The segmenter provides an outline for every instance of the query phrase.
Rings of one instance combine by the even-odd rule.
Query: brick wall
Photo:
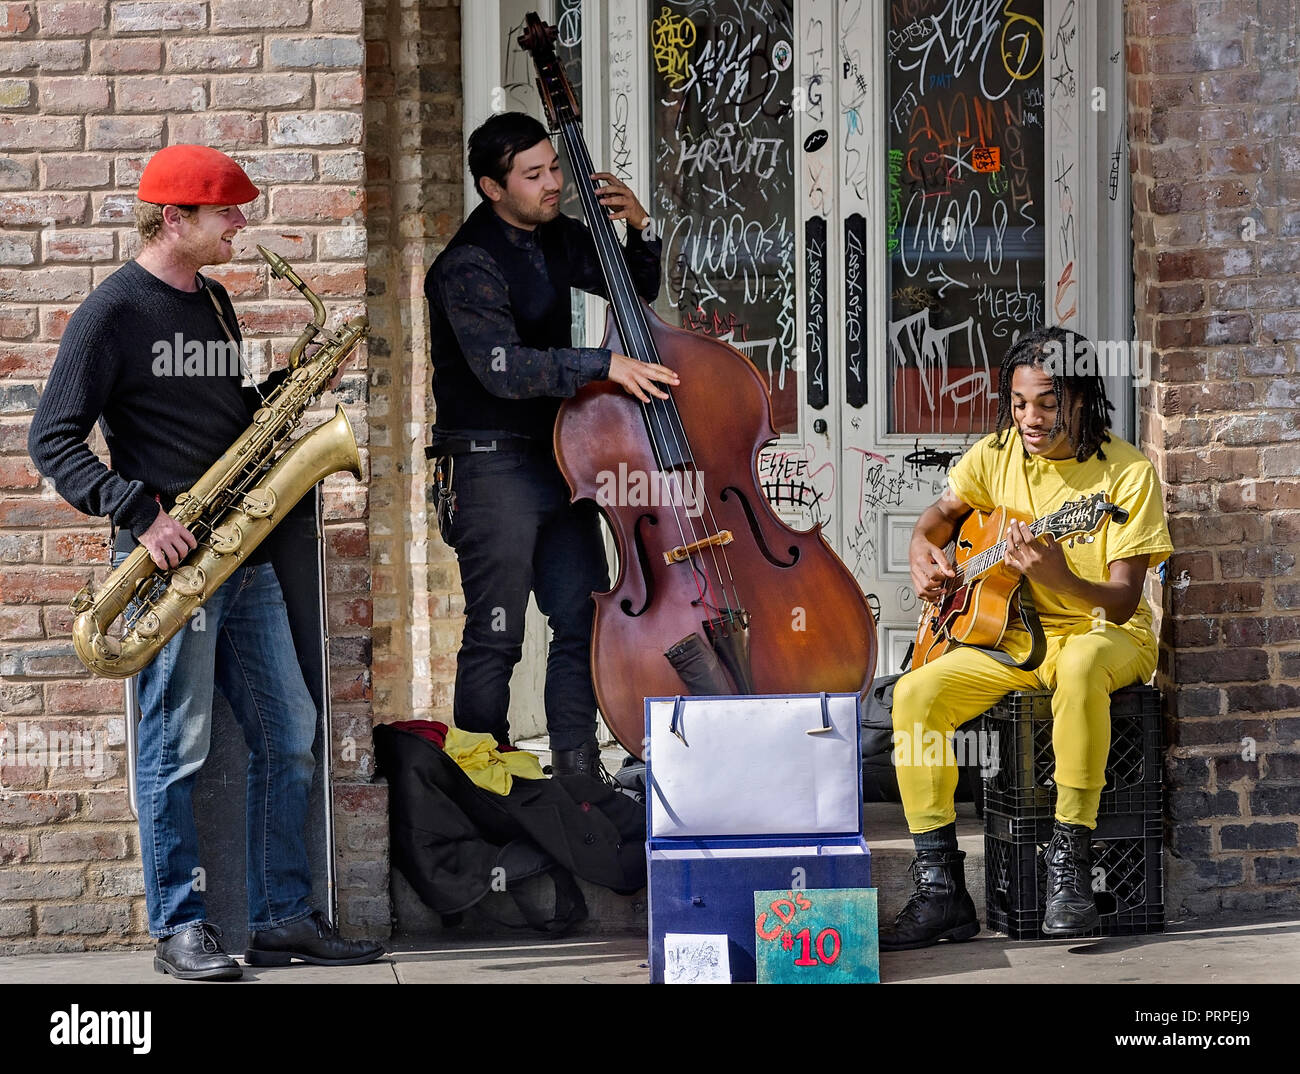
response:
[[[109,748],[104,771],[0,761],[0,951],[81,949],[146,939],[136,831],[126,801],[121,683],[87,678],[72,651],[67,600],[84,582],[106,575],[106,526],[67,507],[33,470],[25,452],[26,430],[67,318],[87,293],[137,250],[130,214],[143,161],[167,143],[202,142],[232,153],[261,188],[234,262],[212,272],[229,289],[246,336],[274,339],[279,362],[310,311],[289,286],[272,282],[253,245],[260,242],[286,257],[325,300],[335,318],[364,310],[367,246],[363,113],[365,53],[362,0],[215,0],[208,2],[0,2],[0,443],[0,676],[0,720],[6,728],[99,735]],[[367,485],[340,476],[326,482],[326,509],[335,740],[334,767],[341,917],[348,933],[388,934],[386,788],[371,785],[370,568]],[[365,453],[367,378],[363,351],[336,396],[344,403]]]
[[[1300,571],[1300,366],[1300,128],[1300,4],[1293,0],[1149,0],[1126,5],[1138,340],[1152,340],[1159,351],[1154,383],[1142,393],[1142,441],[1164,480],[1175,554],[1164,592],[1160,680],[1167,706],[1170,846],[1167,906],[1172,915],[1300,907],[1300,757]]]
[[[423,452],[433,414],[423,280],[429,264],[458,228],[462,218],[463,174],[459,3],[367,0],[366,163],[370,245],[368,306],[374,329],[371,345],[371,534],[374,563],[374,710],[376,719],[430,718],[449,720],[463,606],[455,555],[440,539],[427,494],[432,478]]]

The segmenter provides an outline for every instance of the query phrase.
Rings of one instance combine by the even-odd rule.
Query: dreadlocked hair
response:
[[[1110,413],[1114,408],[1107,398],[1104,383],[1095,359],[1095,349],[1086,337],[1051,325],[1023,335],[1008,350],[1001,363],[998,394],[999,401],[996,428],[998,450],[1004,446],[1016,424],[1012,415],[1011,386],[1014,370],[1022,366],[1036,366],[1050,376],[1058,404],[1055,423],[1051,431],[1053,437],[1064,428],[1078,461],[1084,461],[1095,453],[1099,459],[1106,459],[1101,445],[1109,441]],[[1090,352],[1093,361],[1078,363],[1085,366],[1084,372],[1075,372],[1076,356]],[[1080,400],[1083,404],[1076,410],[1075,403]]]

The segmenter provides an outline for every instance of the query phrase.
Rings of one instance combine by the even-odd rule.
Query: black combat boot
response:
[[[960,851],[919,851],[910,868],[916,889],[896,918],[893,926],[880,930],[878,947],[883,951],[907,950],[932,946],[943,940],[958,942],[971,939],[981,930],[972,899],[965,887],[964,868],[965,853]]]
[[[578,748],[552,751],[551,774],[555,776],[586,775],[605,783],[611,782],[611,778],[601,763],[600,747],[593,739]]]
[[[1099,915],[1091,889],[1091,832],[1086,826],[1066,824],[1056,820],[1052,838],[1044,853],[1047,870],[1047,902],[1042,930],[1045,935],[1056,937],[1078,937],[1090,932],[1099,924]]]

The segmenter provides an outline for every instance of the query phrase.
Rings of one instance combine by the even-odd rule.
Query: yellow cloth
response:
[[[1013,690],[1052,689],[1054,776],[1058,789],[1056,817],[1064,822],[1094,827],[1110,740],[1109,694],[1131,683],[1147,681],[1155,669],[1157,648],[1145,597],[1131,619],[1121,626],[1095,619],[1092,609],[1030,583],[1047,639],[1047,654],[1041,666],[1031,672],[1009,667],[972,648],[957,648],[898,679],[894,694],[895,762],[909,830],[921,834],[955,821],[953,802],[958,773],[950,744],[943,764],[923,747],[941,735],[943,740]],[[995,436],[986,437],[967,452],[949,474],[950,489],[968,505],[984,513],[1003,505],[1037,519],[1082,496],[1101,490],[1131,515],[1122,526],[1109,519],[1089,543],[1062,544],[1065,558],[1076,575],[1093,582],[1107,581],[1110,562],[1145,554],[1153,567],[1173,551],[1163,513],[1160,483],[1149,461],[1134,446],[1115,438],[1103,446],[1107,459],[1051,460],[1026,455],[1015,430],[1000,451]],[[1024,631],[1008,631],[1008,650],[1022,657],[1029,641]]]
[[[478,787],[504,796],[510,793],[513,778],[537,779],[544,778],[540,763],[534,754],[524,751],[499,752],[494,734],[486,733],[471,733],[453,727],[449,729],[445,740],[444,751],[470,778]]]

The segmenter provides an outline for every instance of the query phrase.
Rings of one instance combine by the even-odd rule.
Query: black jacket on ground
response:
[[[492,869],[503,862],[501,848],[524,840],[532,843],[563,869],[581,878],[627,895],[645,887],[645,810],[629,797],[592,778],[579,775],[537,780],[514,779],[510,795],[502,796],[479,788],[436,744],[386,724],[373,729],[378,769],[389,783],[393,861],[427,905],[445,915],[472,906],[492,889]]]

